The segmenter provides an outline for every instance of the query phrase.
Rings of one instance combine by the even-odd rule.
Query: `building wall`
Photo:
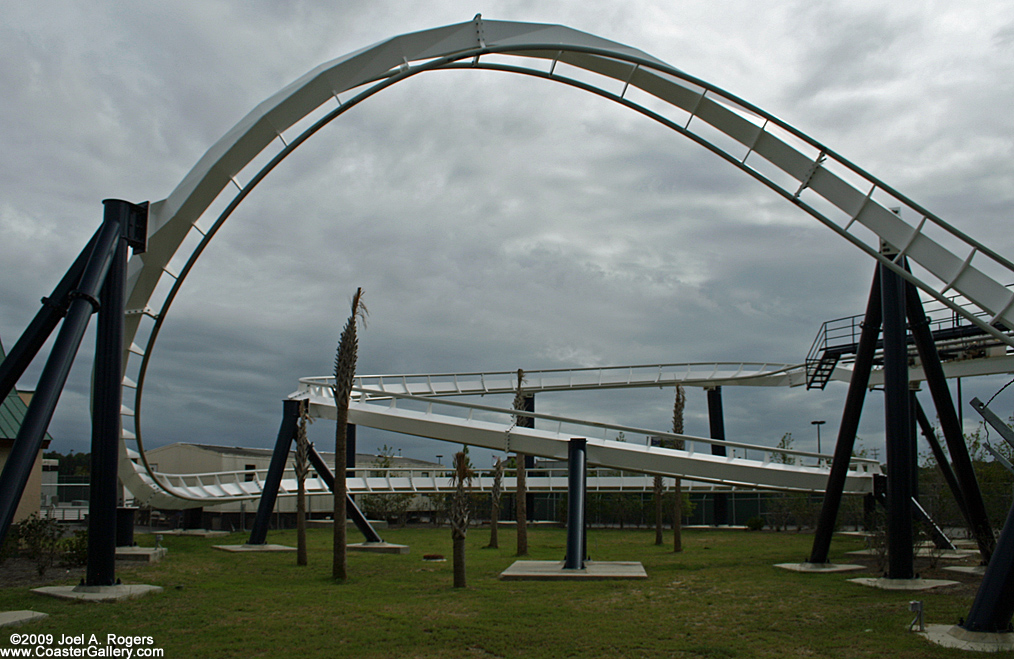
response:
[[[206,449],[197,445],[177,443],[145,451],[148,461],[156,471],[175,474],[216,472],[231,470],[224,466],[223,455],[219,452]]]
[[[30,475],[13,520],[14,523],[20,522],[35,513],[39,513],[41,508],[42,456],[42,451],[40,450],[32,467]],[[0,471],[5,465],[13,444],[13,440],[0,440]]]

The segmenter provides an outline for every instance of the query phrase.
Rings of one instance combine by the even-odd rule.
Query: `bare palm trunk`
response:
[[[308,401],[304,400],[300,404],[300,417],[297,438],[296,457],[294,467],[297,483],[297,565],[303,566],[307,565],[306,528],[306,501],[305,480],[309,472],[308,455],[308,442],[306,432],[306,428],[309,418],[307,413]]]
[[[494,467],[494,477],[492,486],[491,499],[490,540],[487,548],[498,548],[498,524],[500,509],[500,504],[502,493],[503,465],[503,460],[498,458]]]
[[[676,477],[674,485],[673,536],[673,552],[677,553],[682,551],[682,515],[683,511],[681,479]],[[684,389],[681,385],[677,385],[674,405],[673,420],[673,434],[684,434],[684,410],[686,398]],[[676,439],[674,448],[681,450],[685,448],[685,441]]]
[[[663,532],[663,528],[664,508],[663,503],[664,489],[662,476],[656,475],[653,481],[653,493],[655,504],[655,545],[659,546],[664,543]]]
[[[527,518],[527,492],[525,454],[516,452],[516,510],[517,532],[517,548],[516,555],[525,557],[528,553]],[[517,386],[513,406],[513,410],[520,411],[525,409],[525,398],[522,388],[524,373],[522,369],[517,370]],[[534,427],[534,419],[515,414],[513,425],[523,427]]]
[[[516,555],[525,557],[528,553],[527,520],[527,495],[526,472],[525,461],[526,455],[518,452],[516,455],[517,466],[516,477],[516,502],[517,546]]]
[[[362,289],[358,288],[351,303],[351,314],[341,334],[335,362],[335,385],[334,394],[336,410],[335,470],[333,508],[334,532],[334,547],[332,576],[335,581],[343,582],[347,580],[347,513],[346,452],[349,402],[355,374],[358,344],[356,333],[357,321],[366,314],[366,308],[361,303]]]
[[[467,455],[463,452],[459,452],[454,455],[454,469],[453,479],[455,486],[455,490],[452,495],[451,510],[453,577],[453,584],[455,588],[462,588],[467,587],[465,555],[465,543],[469,521],[468,491],[474,474],[469,465]]]

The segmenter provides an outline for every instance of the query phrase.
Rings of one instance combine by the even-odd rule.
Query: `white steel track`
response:
[[[891,268],[931,296],[1009,346],[1014,341],[993,325],[1014,328],[1014,293],[1003,285],[1014,280],[1013,263],[825,146],[762,109],[639,50],[562,26],[483,20],[478,16],[471,21],[395,37],[318,66],[259,105],[211,147],[166,199],[151,204],[147,252],[132,257],[129,265],[127,297],[125,402],[133,398],[133,410],[124,409],[124,440],[136,441],[143,460],[140,413],[147,364],[166,313],[195,261],[235,208],[277,164],[319,130],[351,108],[398,82],[425,72],[448,69],[501,71],[536,77],[582,89],[630,108],[690,139],[761,182],[863,252]],[[879,254],[882,241],[899,250],[913,266],[912,274]],[[210,218],[205,213],[215,203],[226,210]],[[124,464],[124,476],[129,478],[134,468]]]
[[[168,485],[175,496],[160,488],[144,469],[135,451],[128,456],[134,462],[137,475],[148,498],[138,499],[138,503],[162,509],[179,509],[185,502],[180,495],[203,502],[207,505],[259,498],[268,470],[178,474],[158,474],[160,480]],[[357,475],[346,479],[351,494],[431,494],[452,492],[455,488],[449,470],[428,468],[372,468],[355,469]],[[590,468],[587,477],[587,490],[593,492],[648,492],[653,490],[654,476],[622,472],[614,469]],[[564,470],[536,467],[527,470],[527,490],[534,492],[567,492],[568,478]],[[681,488],[691,492],[706,492],[733,491],[737,489],[730,485],[684,481]],[[297,496],[297,483],[292,469],[286,469],[280,483],[278,496]],[[491,470],[477,470],[472,485],[474,491],[488,492],[492,490],[493,474]],[[310,476],[305,482],[307,496],[331,495],[322,479]],[[516,490],[516,477],[506,474],[502,480],[503,492]],[[665,487],[672,487],[672,480],[666,480]]]
[[[828,478],[830,456],[807,452],[692,436],[536,413],[524,413],[536,419],[536,429],[515,426],[513,409],[441,399],[442,393],[418,396],[372,385],[356,387],[349,413],[350,422],[361,426],[507,452],[516,452],[565,461],[571,437],[586,437],[588,465],[644,475],[626,476],[629,489],[645,489],[654,474],[720,487],[822,492]],[[196,474],[149,474],[138,455],[122,456],[129,470],[121,470],[121,477],[139,502],[164,508],[177,508],[256,498],[261,492],[261,479],[246,481],[247,472]],[[627,373],[626,377],[605,378],[596,386],[580,381],[582,389],[648,386],[643,380],[630,376],[637,367],[622,367],[611,369],[577,369],[573,371],[549,371],[554,377],[532,377],[539,385],[524,388],[526,392],[558,391],[565,380],[574,385],[578,380],[562,374]],[[311,417],[335,419],[335,407],[332,389],[313,378],[304,378],[292,398],[308,400]],[[503,372],[456,377],[444,375],[415,375],[435,392],[447,392],[447,383],[490,382],[490,388],[478,390],[473,386],[457,388],[454,393],[509,393],[513,389],[493,386]],[[440,491],[440,484],[418,485],[425,480],[385,481],[359,478],[349,484],[354,491]],[[881,472],[877,461],[854,458],[845,488],[847,493],[871,493],[873,475]],[[639,440],[656,437],[684,440],[685,450],[667,449],[614,439],[621,433]],[[598,489],[622,488],[622,483],[603,479],[594,486]],[[709,445],[724,445],[731,456],[712,456]],[[407,376],[387,377],[401,387],[410,381]],[[295,487],[294,481],[281,488],[286,495]],[[363,376],[360,381],[380,380],[382,376]],[[707,452],[698,452],[698,444],[708,446]],[[554,486],[565,487],[565,475]]]
[[[737,362],[691,363],[639,365],[524,371],[524,389],[526,393],[574,391],[604,389],[666,387],[676,385],[705,387],[724,386],[800,386],[805,384],[805,367],[800,364]],[[375,396],[389,393],[436,397],[499,394],[513,394],[517,383],[517,371],[424,374],[356,375],[355,387]],[[333,376],[301,378],[299,391],[327,397],[334,384]]]

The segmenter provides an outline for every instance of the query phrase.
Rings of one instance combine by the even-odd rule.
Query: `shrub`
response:
[[[6,559],[17,556],[20,542],[20,530],[18,524],[12,524],[9,528],[7,536],[0,549],[0,566],[4,563]]]
[[[63,551],[61,564],[66,567],[75,567],[87,565],[88,559],[88,534],[87,530],[74,531],[73,537],[64,538],[60,544]]]
[[[762,530],[765,525],[764,519],[759,516],[755,516],[750,518],[746,521],[747,530],[756,531]]]
[[[62,532],[58,522],[54,519],[42,517],[37,513],[33,513],[30,517],[18,523],[20,541],[26,556],[35,562],[38,573],[41,577],[48,568],[52,566],[59,553],[59,542]]]

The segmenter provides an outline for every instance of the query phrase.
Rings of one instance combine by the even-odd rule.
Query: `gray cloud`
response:
[[[538,80],[488,73],[440,72],[403,82],[350,112],[307,142],[248,198],[208,248],[169,315],[152,358],[143,411],[147,442],[189,441],[264,446],[274,440],[281,397],[295,389],[298,376],[327,374],[352,290],[364,286],[372,318],[361,338],[360,372],[427,372],[717,360],[802,361],[821,321],[863,311],[873,266],[865,256],[699,146],[605,100]],[[0,20],[0,118],[6,129],[0,137],[0,335],[9,346],[99,222],[102,197],[156,200],[167,195],[208,147],[259,102],[319,63],[396,34],[471,19],[475,9],[455,2],[414,10],[387,2],[325,5],[298,3],[190,3],[168,7],[99,3],[51,11],[11,5]],[[1014,254],[1014,240],[1001,222],[1011,213],[1012,160],[1010,23],[994,20],[1004,3],[960,3],[949,8],[960,25],[921,6],[903,10],[848,4],[778,3],[762,12],[737,10],[738,3],[631,4],[502,2],[485,11],[486,18],[560,23],[630,44],[756,103],[804,130],[1004,254]],[[729,436],[774,444],[785,431],[812,444],[810,420],[826,418],[829,437],[837,424],[845,387],[831,385],[826,392],[733,389],[725,395]],[[544,396],[539,409],[663,429],[669,423],[671,391]],[[87,450],[88,360],[76,367],[52,428],[60,449]],[[367,434],[366,446],[395,443],[422,458],[448,452],[429,442]],[[707,433],[703,394],[691,393],[690,432]],[[882,433],[873,397],[861,432],[873,444]],[[997,377],[966,381],[965,391],[988,392],[1004,383]],[[319,422],[313,432],[326,447],[328,430]],[[21,384],[30,387],[40,368],[36,364]]]

